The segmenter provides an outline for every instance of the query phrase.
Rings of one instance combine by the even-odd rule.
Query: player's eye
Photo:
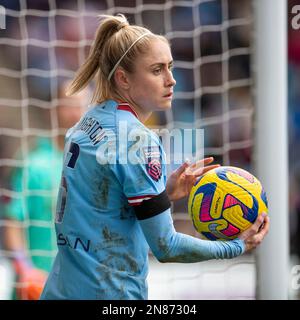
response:
[[[158,69],[154,69],[153,72],[154,75],[159,75],[161,72],[161,68],[156,68]]]
[[[170,71],[173,71],[174,67],[174,64],[173,63],[168,66],[168,67]]]

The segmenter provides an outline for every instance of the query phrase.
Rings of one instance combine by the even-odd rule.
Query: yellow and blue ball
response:
[[[262,185],[258,179],[246,170],[240,168],[227,166],[221,166],[206,173],[198,180],[192,188],[189,196],[188,205],[188,209],[190,217],[196,230],[207,239],[212,240],[229,240],[238,237],[240,233],[249,228],[254,222],[259,214],[268,210],[267,197]]]

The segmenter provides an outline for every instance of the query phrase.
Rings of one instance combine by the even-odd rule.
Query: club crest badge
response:
[[[152,146],[150,147],[146,147],[143,149],[145,160],[146,170],[149,176],[155,181],[159,181],[162,175],[162,160],[160,150],[161,149],[157,146]]]

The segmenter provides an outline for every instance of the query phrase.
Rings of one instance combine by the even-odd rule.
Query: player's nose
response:
[[[176,84],[176,80],[174,79],[173,74],[171,70],[168,70],[167,76],[166,79],[166,86],[171,87],[175,86]]]

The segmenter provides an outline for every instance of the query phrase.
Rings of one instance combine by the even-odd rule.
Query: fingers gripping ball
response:
[[[268,204],[266,194],[259,180],[250,173],[240,168],[227,166],[222,166],[206,173],[195,183],[190,192],[188,203],[188,209],[190,217],[196,230],[205,238],[211,240],[229,240],[238,237],[240,233],[249,228],[260,214],[267,211]]]

